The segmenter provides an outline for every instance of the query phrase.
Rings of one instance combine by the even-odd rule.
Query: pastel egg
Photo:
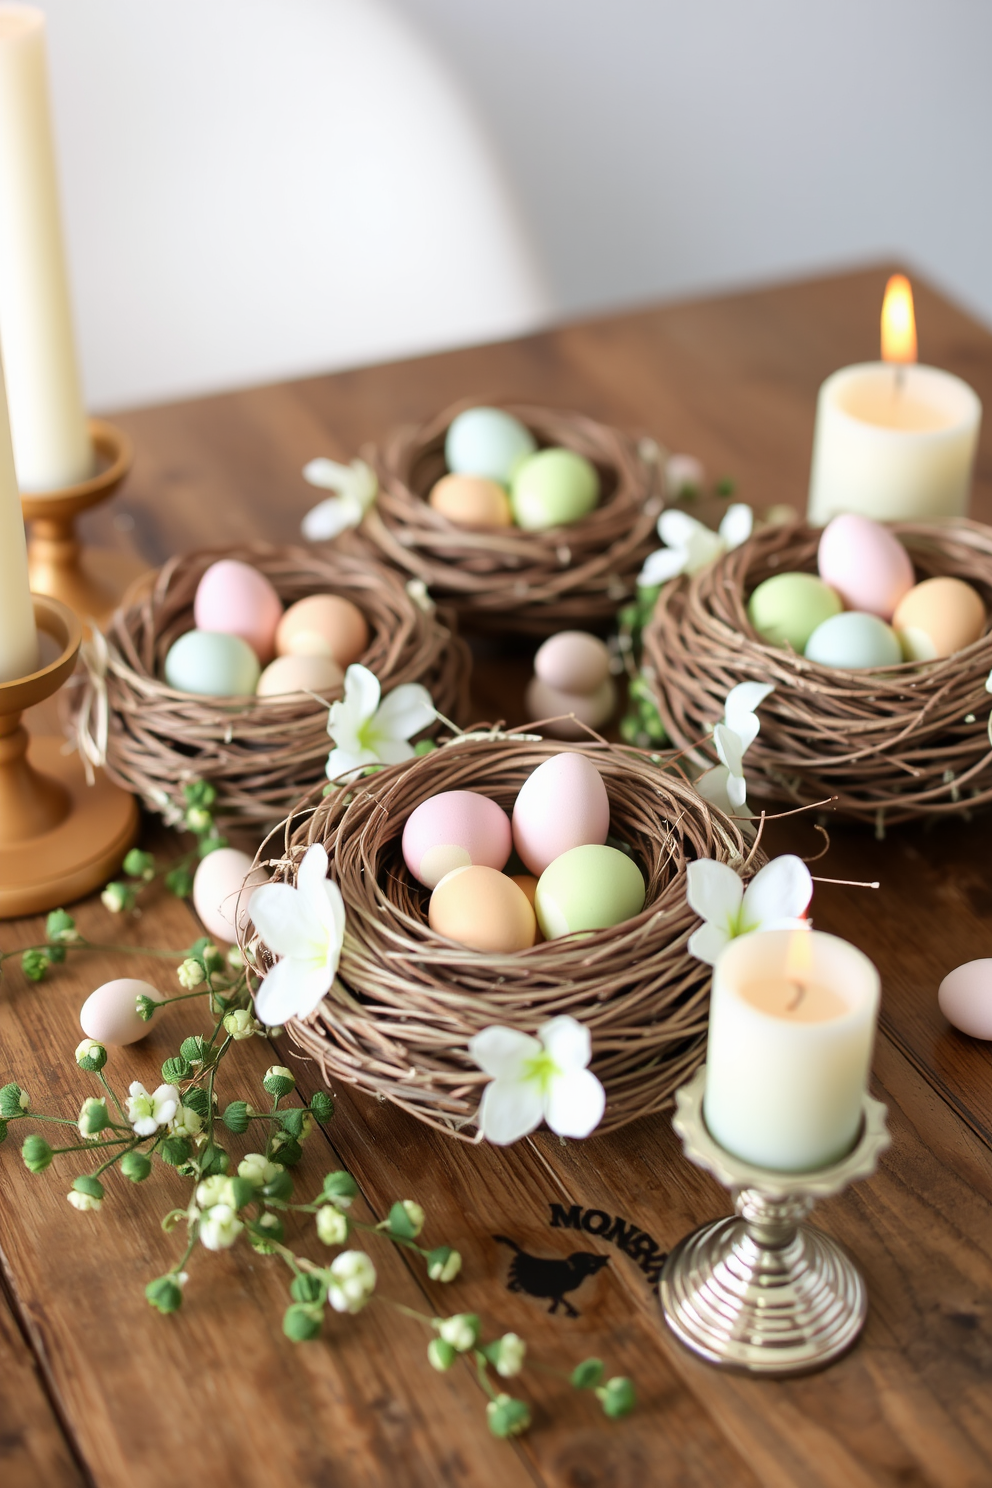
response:
[[[528,685],[525,700],[527,717],[532,720],[555,719],[541,727],[546,736],[568,740],[578,740],[590,737],[584,725],[597,730],[612,717],[617,705],[616,688],[612,678],[608,676],[591,694],[574,694],[560,691],[551,687],[539,677],[533,677]]]
[[[441,478],[432,488],[428,500],[430,506],[454,525],[471,529],[487,527],[509,527],[513,522],[509,499],[504,487],[485,477],[452,473]]]
[[[219,697],[245,696],[254,693],[260,676],[260,667],[257,653],[242,637],[228,633],[192,630],[181,636],[169,649],[164,663],[164,677],[169,686],[180,692]]]
[[[275,645],[278,655],[308,655],[323,656],[334,660],[342,670],[360,659],[369,647],[370,636],[368,623],[362,611],[351,601],[339,595],[319,594],[301,599],[287,609],[276,631]]]
[[[900,641],[905,659],[912,661],[926,661],[950,656],[979,639],[986,625],[985,606],[978,592],[968,583],[954,577],[942,576],[928,579],[918,584],[906,594],[897,607],[892,622]]]
[[[204,573],[198,585],[194,601],[194,621],[197,629],[208,632],[219,632],[239,636],[251,646],[262,664],[274,656],[276,630],[283,612],[282,602],[270,581],[256,569],[238,560],[225,559],[212,564]]]
[[[890,620],[900,600],[914,585],[915,577],[911,559],[902,544],[888,528],[860,514],[844,513],[833,518],[824,529],[818,547],[818,569],[820,577],[839,594],[848,609],[879,615],[883,620]]]
[[[610,928],[638,914],[643,908],[646,892],[643,876],[634,861],[618,849],[604,845],[586,845],[573,848],[555,859],[540,876],[536,893],[537,918],[543,933],[548,940],[570,933]]]
[[[130,978],[120,978],[101,984],[83,1003],[79,1016],[80,1026],[87,1036],[106,1045],[125,1046],[140,1041],[150,1030],[150,1024],[140,1018],[136,1009],[136,999],[142,995],[160,1003],[166,995],[146,981]]]
[[[789,572],[771,576],[756,587],[748,604],[748,616],[759,637],[769,645],[780,647],[791,646],[796,653],[803,654],[812,632],[823,622],[841,611],[842,603],[838,594],[817,576],[798,572]]]
[[[985,1040],[992,1040],[992,958],[981,958],[964,964],[951,971],[941,982],[938,991],[938,1003],[944,1015],[953,1026],[969,1036]]]
[[[515,520],[522,529],[536,531],[574,523],[594,509],[600,497],[600,479],[596,468],[582,455],[569,449],[548,448],[531,455],[519,465],[511,483],[510,501]]]
[[[562,752],[546,760],[531,773],[518,793],[512,815],[513,842],[522,863],[539,877],[555,858],[577,846],[605,843],[609,829],[610,815],[609,800],[602,776],[590,759],[577,752]]]
[[[477,864],[501,871],[509,858],[512,846],[510,822],[506,814],[495,802],[475,792],[457,790],[440,793],[421,803],[411,814],[404,827],[402,842],[403,856],[409,870],[420,882],[433,889],[445,875],[458,868]]]
[[[610,652],[605,643],[598,637],[585,632],[572,630],[560,632],[548,638],[537,650],[534,660],[534,674],[552,689],[571,694],[592,694],[610,675]]]
[[[536,440],[523,423],[503,410],[489,407],[476,407],[462,412],[450,423],[445,440],[445,461],[450,472],[483,477],[507,485],[517,464],[536,449]]]
[[[218,941],[227,944],[234,944],[238,938],[235,915],[243,928],[247,920],[250,891],[268,881],[268,876],[263,868],[253,869],[253,860],[247,853],[231,848],[218,848],[199,861],[194,877],[192,896],[195,910],[208,933]]]
[[[535,915],[527,896],[513,879],[488,866],[467,866],[454,869],[437,884],[431,896],[428,915],[430,927],[438,934],[476,951],[498,954],[520,951],[533,945],[536,931]]]
[[[895,631],[877,615],[856,611],[845,611],[822,622],[812,634],[805,648],[805,658],[823,665],[851,670],[856,669],[893,666],[902,662],[902,652]]]
[[[336,661],[329,656],[309,654],[289,654],[278,657],[263,670],[257,684],[256,692],[259,697],[279,697],[296,693],[314,693],[321,694],[339,690],[343,683],[343,671]]]

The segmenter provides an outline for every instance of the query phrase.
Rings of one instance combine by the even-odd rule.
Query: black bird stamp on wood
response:
[[[523,1292],[535,1298],[550,1300],[549,1314],[555,1314],[561,1304],[569,1317],[578,1317],[579,1313],[568,1300],[566,1294],[577,1289],[586,1278],[597,1273],[610,1262],[608,1256],[582,1251],[573,1253],[565,1258],[544,1258],[531,1255],[522,1249],[514,1240],[502,1235],[493,1235],[494,1240],[511,1248],[515,1253],[509,1272],[507,1287],[512,1292]]]

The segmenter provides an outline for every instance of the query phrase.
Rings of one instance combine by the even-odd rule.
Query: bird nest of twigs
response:
[[[603,1132],[662,1109],[704,1058],[711,968],[687,952],[687,941],[700,922],[686,902],[686,866],[695,857],[709,857],[733,864],[745,877],[760,864],[735,824],[701,798],[677,770],[666,770],[659,756],[599,741],[569,745],[592,760],[604,779],[611,809],[611,839],[626,844],[643,873],[648,888],[643,912],[613,929],[559,938],[513,954],[495,955],[469,950],[433,932],[427,922],[429,892],[413,879],[404,863],[400,844],[405,821],[418,805],[440,791],[466,789],[482,793],[509,811],[529,774],[562,748],[556,742],[494,732],[463,736],[427,756],[389,768],[321,797],[316,791],[289,819],[274,878],[291,883],[309,845],[323,843],[346,910],[346,931],[336,984],[313,1013],[288,1025],[296,1044],[316,1059],[328,1080],[341,1079],[398,1106],[445,1133],[471,1140],[485,1077],[467,1053],[471,1037],[493,1023],[534,1033],[547,1019],[569,1013],[591,1030],[592,1068],[607,1090]],[[278,850],[271,843],[260,850],[263,860]]]
[[[110,778],[175,824],[185,812],[184,787],[196,779],[210,782],[218,792],[212,814],[221,828],[248,827],[260,835],[286,816],[298,798],[323,777],[330,747],[327,704],[341,695],[340,687],[315,696],[215,698],[179,692],[161,679],[163,660],[174,641],[193,626],[193,600],[203,571],[219,559],[235,559],[251,565],[270,580],[286,605],[316,593],[332,593],[351,600],[368,620],[370,643],[360,662],[377,676],[384,696],[401,683],[422,682],[440,712],[456,720],[464,719],[471,662],[467,646],[455,633],[456,620],[447,612],[424,607],[407,592],[403,576],[357,547],[341,542],[323,552],[251,543],[174,557],[111,618],[104,641],[97,636],[87,649],[87,673],[72,701],[72,718],[85,758],[104,766]],[[444,726],[438,721],[424,738]]]
[[[663,723],[673,742],[710,764],[717,758],[707,736],[722,716],[728,690],[745,679],[771,684],[775,689],[760,706],[761,729],[744,760],[749,794],[761,802],[823,804],[845,816],[874,824],[880,835],[887,825],[917,818],[964,814],[992,800],[992,754],[988,727],[991,699],[985,688],[992,664],[990,624],[980,639],[948,658],[855,670],[827,667],[761,640],[748,620],[747,602],[755,587],[774,573],[815,570],[820,531],[801,524],[765,528],[697,574],[673,580],[663,588],[644,636],[644,657]],[[992,618],[992,528],[968,520],[953,524],[893,523],[890,528],[910,552],[918,580],[941,575],[963,578],[979,591]]]
[[[555,445],[569,448],[590,459],[601,477],[601,499],[594,510],[576,523],[536,532],[514,527],[470,531],[451,522],[427,503],[430,489],[445,473],[444,440],[453,417],[471,404],[462,400],[422,426],[399,427],[368,454],[380,481],[380,491],[360,530],[392,564],[425,582],[436,599],[454,606],[463,620],[475,627],[543,636],[568,627],[605,630],[612,623],[617,607],[632,596],[644,558],[656,546],[655,525],[663,503],[663,454],[652,440],[637,441],[614,428],[577,413],[529,406],[502,405],[532,431],[540,447]]]

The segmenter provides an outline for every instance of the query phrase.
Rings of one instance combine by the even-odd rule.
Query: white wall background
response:
[[[983,0],[427,0],[41,0],[47,13],[69,247],[89,405],[117,406],[506,335],[550,319],[895,256],[906,259],[992,323],[992,5]]]

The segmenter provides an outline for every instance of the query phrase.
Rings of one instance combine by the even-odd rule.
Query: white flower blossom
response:
[[[260,1024],[247,1009],[236,1009],[224,1015],[223,1024],[226,1033],[235,1041],[241,1041],[252,1037],[255,1033],[260,1031]]]
[[[228,1179],[222,1174],[213,1174],[200,1182],[195,1192],[195,1201],[200,1210],[207,1210],[220,1203],[227,1190]]]
[[[638,577],[638,586],[655,587],[681,574],[695,574],[726,552],[739,546],[750,537],[753,527],[753,512],[747,504],[733,503],[728,507],[716,533],[683,510],[669,509],[662,512],[657,523],[658,534],[666,546],[649,554]]]
[[[303,477],[312,485],[335,493],[309,510],[302,520],[301,529],[304,537],[311,542],[331,540],[350,528],[357,527],[373,504],[378,493],[378,481],[374,471],[365,461],[356,458],[348,466],[325,458],[316,458],[303,467]]]
[[[760,931],[787,929],[809,929],[809,923],[802,917],[812,897],[813,883],[807,866],[796,855],[786,854],[771,860],[754,877],[745,889],[739,874],[728,865],[712,859],[701,859],[688,864],[686,897],[689,907],[705,921],[689,938],[688,952],[701,960],[713,965],[728,943],[739,936]]]
[[[363,1252],[351,1250],[339,1254],[330,1266],[327,1299],[333,1309],[338,1312],[357,1313],[365,1306],[374,1291],[376,1283],[376,1271],[370,1258]]]
[[[127,1101],[127,1117],[136,1135],[143,1137],[151,1136],[159,1129],[169,1125],[175,1115],[179,1105],[179,1092],[177,1086],[170,1084],[161,1084],[152,1095],[140,1082],[133,1082],[129,1088],[129,1097]]]
[[[479,1335],[479,1319],[473,1314],[458,1314],[438,1321],[437,1328],[440,1338],[458,1353],[465,1353],[474,1347]]]
[[[72,1189],[67,1195],[68,1202],[79,1212],[98,1212],[102,1205],[102,1199],[89,1194]]]
[[[262,1154],[256,1153],[248,1153],[241,1161],[238,1166],[238,1176],[252,1183],[257,1187],[261,1187],[273,1180],[280,1172],[284,1171],[283,1165],[271,1161]]]
[[[195,1139],[201,1132],[203,1123],[201,1117],[197,1111],[191,1107],[180,1104],[174,1116],[169,1124],[170,1133],[175,1136]]]
[[[499,1341],[499,1349],[494,1366],[498,1374],[504,1378],[512,1378],[521,1372],[526,1354],[526,1342],[513,1332],[502,1335]]]
[[[696,782],[696,790],[730,816],[745,808],[747,789],[743,769],[743,757],[761,729],[755,710],[775,688],[770,684],[744,682],[735,686],[727,695],[724,719],[714,727],[713,741],[720,763],[703,773]]]
[[[77,1123],[79,1131],[85,1140],[92,1141],[97,1141],[110,1123],[104,1099],[90,1096],[84,1100],[81,1107]]]
[[[591,1057],[591,1039],[587,1028],[569,1015],[560,1015],[540,1027],[535,1038],[515,1029],[493,1025],[471,1038],[468,1049],[473,1059],[492,1079],[483,1092],[478,1118],[479,1129],[485,1139],[497,1145],[511,1144],[534,1130],[544,1119],[553,1131],[565,1137],[586,1137],[600,1123],[605,1106],[605,1093],[599,1079],[587,1068]]]
[[[267,1025],[280,1025],[293,1016],[302,1017],[315,1010],[333,984],[342,947],[345,927],[344,903],[338,886],[327,878],[328,861],[325,849],[316,842],[308,849],[298,868],[296,887],[286,884],[266,884],[256,889],[250,898],[249,915],[267,947],[281,958],[265,976],[255,994],[255,1009],[260,1020]]]
[[[81,1063],[83,1059],[102,1059],[105,1063],[106,1051],[104,1044],[90,1038],[86,1038],[77,1045],[74,1056],[77,1063]]]
[[[237,1217],[237,1212],[229,1203],[219,1203],[214,1205],[201,1216],[198,1233],[201,1243],[209,1250],[218,1251],[231,1246],[243,1228],[243,1222]]]
[[[343,698],[330,704],[327,730],[336,747],[330,752],[326,766],[327,777],[331,780],[354,776],[369,765],[398,763],[414,757],[415,751],[409,740],[437,717],[429,691],[419,683],[406,683],[395,688],[382,701],[379,681],[368,668],[356,663],[345,671]]]
[[[348,1237],[350,1227],[348,1219],[333,1203],[327,1203],[318,1209],[316,1217],[316,1225],[318,1236],[325,1245],[334,1246],[343,1244]]]

